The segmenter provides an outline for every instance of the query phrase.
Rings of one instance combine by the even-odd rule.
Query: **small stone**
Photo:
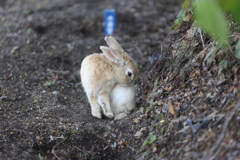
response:
[[[59,94],[59,91],[54,91],[51,93],[55,95]]]
[[[40,93],[46,93],[46,91],[44,90]]]

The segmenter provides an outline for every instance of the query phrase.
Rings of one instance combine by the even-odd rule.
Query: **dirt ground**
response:
[[[213,71],[205,71],[201,67],[201,72],[206,80],[200,77],[189,80],[178,75],[171,82],[175,87],[169,87],[167,81],[163,81],[166,77],[165,72],[157,84],[155,74],[149,79],[149,72],[152,68],[149,59],[154,55],[161,53],[162,48],[168,48],[171,39],[165,39],[170,32],[169,28],[173,23],[181,7],[182,0],[131,0],[106,0],[102,1],[86,0],[24,0],[18,1],[10,0],[5,2],[1,0],[0,19],[1,23],[0,30],[0,118],[0,160],[25,160],[36,159],[40,160],[55,159],[69,159],[73,160],[84,159],[105,159],[131,160],[136,159],[140,160],[147,159],[200,159],[207,156],[208,152],[214,153],[218,136],[226,135],[220,146],[213,158],[226,159],[238,159],[240,146],[240,116],[236,101],[240,98],[238,94],[239,80],[239,70],[227,77],[213,88],[210,79],[214,81],[217,74]],[[82,59],[87,55],[100,52],[99,45],[105,45],[102,23],[103,19],[103,9],[114,8],[117,12],[117,28],[113,35],[139,66],[139,75],[136,81],[138,91],[137,100],[137,109],[127,118],[115,121],[107,118],[97,119],[91,115],[90,107],[80,81],[79,71]],[[186,118],[204,119],[207,114],[210,125],[197,132],[194,128],[196,122]],[[174,114],[166,116],[166,106],[162,105],[167,98],[174,101],[168,103],[168,112]],[[220,134],[225,122],[230,126],[227,134]],[[175,115],[175,111],[170,111],[169,106],[178,106],[181,104],[180,111]],[[154,85],[161,84],[164,94],[157,97],[155,93],[162,93],[161,88]],[[179,97],[181,91],[190,94]],[[226,122],[228,117],[233,117],[234,121]],[[239,62],[235,62],[235,68],[239,67]],[[213,117],[217,117],[215,121],[210,123]],[[186,128],[185,120],[191,128]],[[169,117],[175,121],[168,121]],[[195,95],[199,90],[200,95]],[[181,82],[185,83],[184,88]],[[146,108],[150,112],[145,112]],[[198,86],[202,85],[203,89]]]

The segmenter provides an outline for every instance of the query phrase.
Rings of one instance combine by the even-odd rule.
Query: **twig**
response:
[[[64,75],[67,75],[71,72],[67,71],[62,71],[50,69],[47,69],[48,72],[53,73],[60,73]]]
[[[133,151],[137,151],[137,150],[128,145],[126,146],[129,148]]]
[[[137,50],[139,52],[142,57],[143,55],[143,54],[139,47],[137,45],[133,45]]]
[[[167,39],[168,37],[169,39],[169,36],[173,34],[169,33],[164,39],[164,40],[161,44],[161,53],[163,53],[163,45]]]
[[[233,53],[232,49],[229,44],[230,43],[226,43],[232,53]]]
[[[65,60],[61,57],[62,62],[60,67],[59,70],[62,70],[64,61]]]
[[[10,130],[0,130],[0,133],[6,132]]]
[[[210,157],[213,153],[219,146],[225,136],[225,133],[227,129],[228,125],[234,114],[240,106],[240,101],[239,99],[237,103],[234,107],[230,113],[227,117],[223,125],[223,127],[220,135],[217,140],[213,146],[210,150],[208,154],[206,155],[204,159],[208,159],[210,160],[214,159],[217,155],[218,154],[212,155],[214,156]]]
[[[5,108],[4,114],[4,116],[9,108],[10,107],[14,104],[9,104],[6,109]]]
[[[75,148],[80,151],[86,154],[91,154],[75,146],[74,148]]]
[[[219,147],[213,156],[211,156],[209,160],[211,160],[215,159],[216,156],[220,153],[221,149],[220,147]]]
[[[59,160],[61,160],[61,158],[59,158],[56,154],[54,150],[55,148],[56,147],[60,144],[67,140],[67,138],[61,142],[57,144],[52,148],[51,153]]]
[[[204,43],[202,33],[200,28],[199,30],[200,36],[202,43],[202,44],[205,49],[205,44]]]

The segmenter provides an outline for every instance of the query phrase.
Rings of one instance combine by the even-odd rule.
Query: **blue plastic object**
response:
[[[104,34],[107,35],[112,35],[113,33],[116,28],[116,14],[114,9],[105,9],[104,12],[104,24],[103,22],[104,30]]]

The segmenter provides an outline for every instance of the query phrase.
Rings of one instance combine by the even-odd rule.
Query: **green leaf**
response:
[[[182,9],[181,11],[180,9],[179,15],[178,13],[177,18],[174,22],[176,23],[174,24],[180,24],[182,21],[184,19],[186,10]]]
[[[235,54],[235,57],[239,59],[240,59],[240,50],[237,50]]]
[[[240,11],[239,7],[240,5],[240,1],[238,0],[218,0],[219,3],[221,7],[224,11],[227,11],[233,14],[235,20],[240,26]]]
[[[74,134],[78,134],[79,133],[76,129],[72,129],[71,132]]]
[[[216,1],[214,0],[199,0],[196,5],[195,12],[195,18],[197,22],[208,34],[213,35],[211,34],[215,35],[219,42],[222,43],[226,41],[227,39],[228,30],[226,18],[223,15],[220,7]]]
[[[145,145],[149,144],[148,139],[147,139],[143,142],[142,146],[147,146]]]
[[[33,29],[32,28],[28,28],[27,31],[28,35],[29,34],[33,32]]]
[[[236,46],[236,50],[240,50],[240,40],[239,40]]]
[[[144,157],[148,155],[149,154],[149,150],[147,150],[143,153],[142,157]]]
[[[183,10],[184,9],[188,9],[190,6],[192,0],[185,0],[183,4],[182,5]]]
[[[157,120],[158,118],[158,121],[164,120],[164,115],[162,113],[158,116]]]
[[[236,46],[236,50],[235,57],[239,59],[240,59],[240,40],[239,40]]]
[[[159,92],[154,92],[150,94],[149,97],[153,97],[159,94],[157,93]]]
[[[159,77],[158,77],[154,83],[154,90],[156,88],[158,83]]]
[[[24,10],[23,13],[25,15],[29,15],[30,13],[30,11],[28,10]]]
[[[141,107],[140,108],[137,112],[141,113],[142,115],[144,113],[144,109],[145,108]]]
[[[156,136],[157,135],[154,135],[151,131],[149,134],[149,144],[151,144],[157,139]]]
[[[210,58],[208,57],[213,57],[215,54],[218,48],[214,46],[213,46],[209,52],[206,56],[204,60],[204,61],[208,59]]]
[[[163,135],[164,134],[164,130],[163,126],[160,130],[160,134]]]
[[[218,76],[220,74],[224,68],[227,68],[228,61],[226,60],[222,60],[219,64]]]
[[[43,85],[46,86],[50,86],[55,83],[54,79],[53,81],[49,81],[44,83]]]
[[[144,67],[141,65],[137,65],[137,68],[142,69]]]
[[[228,64],[227,60],[222,60],[219,64],[219,66],[223,67],[224,68],[228,67],[227,66],[227,62]]]
[[[17,50],[20,48],[18,46],[14,46],[10,52],[12,54]]]

